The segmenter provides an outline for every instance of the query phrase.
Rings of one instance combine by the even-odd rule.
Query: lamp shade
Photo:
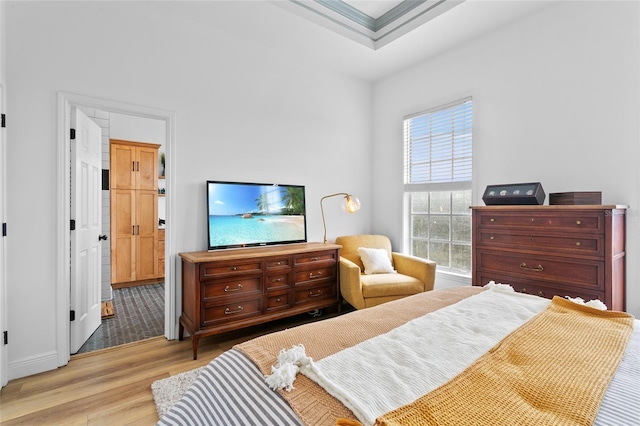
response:
[[[342,205],[343,210],[347,212],[348,213],[353,213],[357,212],[360,208],[361,206],[360,202],[358,198],[351,195],[346,195],[343,200]]]

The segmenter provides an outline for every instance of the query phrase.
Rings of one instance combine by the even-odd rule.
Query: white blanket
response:
[[[301,372],[319,384],[351,410],[364,425],[373,425],[377,417],[409,403],[422,396],[456,376],[510,333],[547,307],[551,300],[513,292],[509,286],[496,285],[491,289],[411,321],[387,333],[368,340],[301,368]]]

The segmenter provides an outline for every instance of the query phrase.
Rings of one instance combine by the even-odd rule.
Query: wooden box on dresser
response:
[[[600,205],[554,206],[500,206],[472,207],[472,255],[473,285],[481,286],[493,281],[512,285],[516,291],[552,298],[554,295],[580,297],[585,300],[598,299],[605,303],[609,309],[625,311],[625,240],[626,210],[625,206]]]
[[[204,252],[179,253],[182,259],[182,314],[180,318],[179,339],[182,340],[185,328],[192,337],[193,359],[197,358],[198,343],[201,337],[218,334],[334,305],[341,305],[338,268],[341,246],[333,244],[313,243],[300,243],[287,245]]]

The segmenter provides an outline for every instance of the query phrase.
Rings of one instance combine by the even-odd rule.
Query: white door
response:
[[[75,139],[71,139],[71,220],[75,222],[75,230],[71,230],[71,293],[70,298],[72,317],[70,324],[70,354],[76,353],[86,341],[101,324],[101,244],[102,240],[101,231],[102,223],[101,200],[102,179],[101,162],[101,128],[75,107],[71,112],[72,122],[71,126],[75,131]]]

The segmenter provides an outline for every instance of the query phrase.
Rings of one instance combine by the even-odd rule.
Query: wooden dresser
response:
[[[182,314],[180,318],[179,339],[182,340],[185,328],[192,337],[193,357],[197,358],[198,343],[201,337],[213,335],[335,305],[340,308],[340,295],[338,266],[341,246],[333,244],[313,243],[287,245],[222,251],[180,253],[182,260]]]
[[[625,310],[625,236],[626,208],[622,206],[577,206],[500,206],[472,207],[472,255],[473,285],[483,286],[490,281],[512,285],[516,291],[533,294],[549,298],[557,295],[601,300],[612,310]]]

